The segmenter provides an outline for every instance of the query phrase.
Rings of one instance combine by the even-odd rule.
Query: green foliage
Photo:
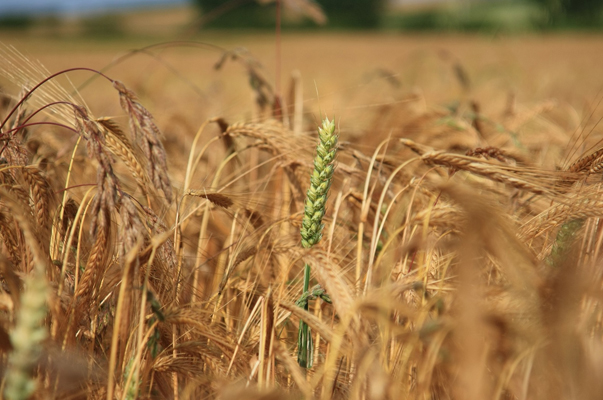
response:
[[[319,3],[329,18],[329,26],[334,27],[374,28],[379,26],[381,21],[381,17],[385,9],[386,2],[383,0],[318,0],[317,3]]]
[[[273,29],[275,25],[275,3],[262,5],[252,0],[232,0],[228,1],[218,0],[193,0],[201,11],[204,19],[203,27],[218,28],[250,28]]]
[[[578,25],[583,24],[592,25],[601,22],[601,14],[603,10],[603,2],[600,0],[532,0],[546,11],[548,25],[555,26],[570,25]]]
[[[113,38],[122,36],[125,34],[123,17],[118,14],[104,14],[84,19],[82,22],[83,33],[87,36],[102,38]]]
[[[544,10],[534,1],[546,1],[544,0],[502,0],[490,2],[460,3],[444,7],[439,7],[409,12],[393,12],[385,15],[382,24],[383,28],[405,31],[425,31],[429,30],[475,32],[521,32],[541,29],[547,25],[543,22],[546,18]]]
[[[23,15],[8,15],[6,16],[0,17],[0,29],[13,30],[25,30],[29,28],[33,25],[33,18]]]

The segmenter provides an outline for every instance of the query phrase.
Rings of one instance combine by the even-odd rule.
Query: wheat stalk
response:
[[[321,239],[324,226],[322,220],[325,214],[328,192],[331,185],[335,167],[334,162],[337,150],[338,137],[335,133],[335,123],[327,118],[318,130],[319,136],[319,143],[316,150],[317,154],[314,160],[314,166],[306,199],[304,214],[300,231],[302,246],[307,249],[318,243]],[[304,368],[311,368],[313,363],[313,344],[310,329],[304,321],[300,320],[298,336],[298,364]],[[309,299],[318,296],[324,299],[329,298],[317,288],[313,289],[312,293],[309,293],[310,274],[311,270],[310,265],[306,263],[304,269],[304,285],[302,298],[298,301],[297,305],[308,311]]]

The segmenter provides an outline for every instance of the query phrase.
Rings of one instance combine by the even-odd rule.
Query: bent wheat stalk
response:
[[[321,239],[324,226],[322,219],[325,214],[327,198],[335,167],[334,162],[337,150],[338,137],[335,133],[335,123],[327,118],[319,129],[319,143],[317,147],[317,154],[314,160],[314,168],[311,178],[311,184],[307,194],[301,230],[302,246],[307,249],[318,243]],[[301,319],[298,334],[298,364],[304,368],[311,368],[313,364],[313,344],[309,326]],[[304,285],[302,297],[296,304],[308,311],[309,300],[319,297],[328,302],[331,300],[322,288],[316,286],[309,293],[310,274],[311,270],[310,265],[306,263],[304,269]]]

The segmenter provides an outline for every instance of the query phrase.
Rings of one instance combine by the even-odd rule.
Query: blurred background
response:
[[[361,135],[379,122],[374,111],[412,101],[425,112],[435,106],[456,110],[469,99],[480,104],[480,115],[495,119],[512,107],[557,107],[567,109],[568,118],[576,122],[597,103],[603,84],[600,66],[603,61],[603,0],[279,0],[160,0],[0,0],[0,42],[14,47],[33,61],[39,61],[50,73],[74,67],[101,69],[134,89],[162,125],[193,133],[204,120],[218,115],[233,121],[262,119],[255,107],[259,97],[278,97],[291,107],[293,92],[302,94],[307,125],[312,127],[320,108],[341,118],[351,135]],[[111,87],[100,81],[88,82],[89,74],[71,73],[69,77],[97,115],[121,115]],[[0,79],[0,89],[16,94],[20,85]],[[278,13],[283,34],[278,40],[275,29]]]
[[[565,30],[600,30],[603,26],[603,1],[597,0],[311,0],[283,0],[283,29],[368,29],[394,31],[494,32],[515,32]],[[273,29],[275,20],[275,0],[91,0],[87,1],[69,0],[1,0],[0,5],[0,29],[29,31],[57,35],[81,34],[96,36],[188,34],[199,29],[231,29],[236,28]]]

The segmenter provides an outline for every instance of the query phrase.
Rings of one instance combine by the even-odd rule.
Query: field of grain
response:
[[[151,43],[138,39],[99,42],[10,34],[0,35],[0,118],[0,352],[3,397],[9,399],[299,399],[599,399],[603,397],[603,279],[600,249],[603,241],[601,172],[603,168],[603,74],[603,37],[572,34],[553,36],[403,36],[381,33],[289,33],[282,37],[280,63],[275,56],[275,35],[210,32],[185,42]],[[318,128],[326,117],[335,122],[337,153],[333,172],[324,149],[317,154]],[[304,236],[310,228],[322,230],[322,239],[311,247]]]

